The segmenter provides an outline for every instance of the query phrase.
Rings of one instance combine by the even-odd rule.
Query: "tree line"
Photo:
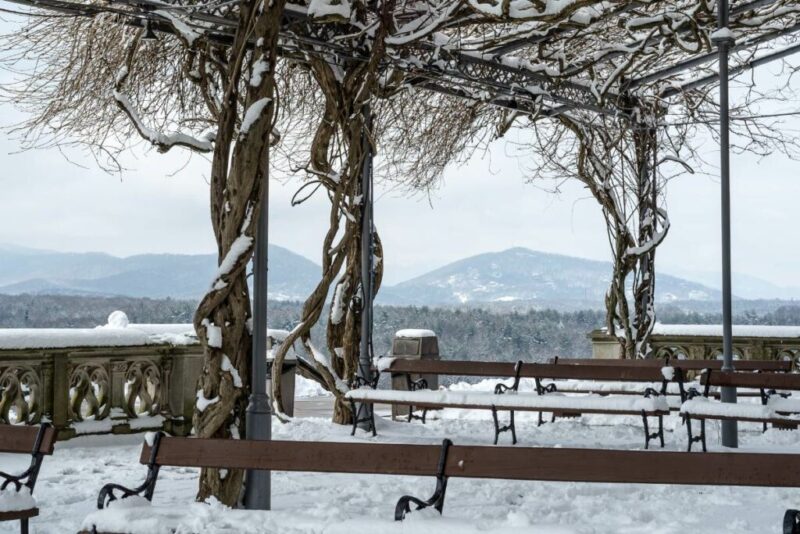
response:
[[[592,330],[604,326],[604,311],[594,310],[562,312],[553,310],[499,311],[477,307],[455,308],[376,306],[374,321],[374,345],[376,355],[389,354],[394,333],[403,328],[426,328],[437,332],[441,355],[448,358],[513,361],[519,358],[542,360],[555,356],[587,357],[591,355],[591,345],[587,335]],[[106,323],[108,315],[115,310],[125,311],[131,323],[191,323],[197,302],[184,300],[119,297],[99,297],[52,295],[0,295],[0,328],[92,328]],[[734,322],[738,324],[800,325],[800,305],[787,305],[768,312],[745,311],[737,315]],[[721,316],[717,313],[702,313],[665,305],[659,309],[660,322],[671,324],[720,324]],[[295,302],[269,301],[269,322],[271,328],[291,330],[300,319],[302,304]],[[327,316],[323,316],[311,333],[312,343],[324,347]]]

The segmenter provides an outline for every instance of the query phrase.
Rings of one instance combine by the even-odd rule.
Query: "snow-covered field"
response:
[[[780,532],[784,510],[800,506],[800,490],[785,489],[524,482],[451,479],[443,517],[420,513],[397,525],[392,520],[396,500],[406,493],[427,499],[434,487],[434,478],[346,475],[278,472],[273,474],[274,512],[264,515],[220,513],[219,508],[193,503],[197,472],[192,469],[162,468],[153,503],[183,513],[190,518],[186,524],[199,532],[246,532],[293,533],[472,532],[685,533],[689,531],[737,533]],[[75,533],[88,513],[94,511],[98,490],[107,481],[133,486],[142,482],[146,469],[137,462],[143,435],[82,437],[57,445],[55,456],[45,460],[35,494],[43,514],[32,522],[33,533]],[[350,438],[348,428],[333,425],[324,418],[302,418],[288,424],[274,423],[274,438],[290,440],[367,441],[439,444],[446,435],[458,443],[490,446],[493,438],[491,416],[487,411],[443,410],[426,425],[379,419],[377,439],[363,433]],[[560,420],[537,428],[534,413],[520,413],[517,420],[520,446],[559,446],[640,449],[644,446],[640,419],[596,416]],[[762,435],[759,425],[742,425],[742,450],[800,453],[800,432],[770,429]],[[684,450],[687,436],[676,415],[667,419],[666,450]],[[0,471],[22,469],[26,460],[23,456],[0,455]],[[709,423],[710,450],[719,450],[717,424]],[[17,523],[0,523],[0,532],[17,532]],[[135,519],[147,519],[147,512],[136,511]],[[507,444],[509,435],[501,435],[501,444]],[[652,461],[659,461],[656,449]]]

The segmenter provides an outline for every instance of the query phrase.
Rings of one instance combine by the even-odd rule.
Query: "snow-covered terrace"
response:
[[[497,534],[636,534],[643,532],[678,534],[696,530],[742,534],[779,531],[783,513],[797,504],[796,489],[539,482],[451,479],[442,518],[432,511],[412,515],[400,524],[392,520],[396,499],[405,494],[428,497],[436,482],[430,477],[412,477],[274,472],[273,477],[273,512],[267,513],[228,510],[217,503],[205,505],[194,502],[198,470],[166,467],[162,469],[152,505],[171,512],[157,520],[147,507],[122,509],[119,517],[136,533],[159,534],[180,523],[185,532],[222,533],[339,534],[364,533],[375,534],[469,534],[490,532]],[[78,531],[85,518],[96,509],[96,496],[101,486],[112,481],[133,487],[143,480],[146,468],[138,462],[143,435],[82,437],[57,445],[55,456],[45,460],[35,495],[42,512],[33,525],[36,533],[53,534]],[[378,438],[363,433],[350,438],[349,428],[331,424],[329,417],[298,417],[287,424],[273,423],[273,437],[280,440],[438,444],[445,435],[458,444],[489,445],[491,416],[488,412],[447,409],[431,414],[428,424],[395,422],[381,416],[378,421]],[[585,415],[577,419],[560,419],[537,428],[535,413],[518,413],[517,420],[521,447],[596,447],[631,450],[642,448],[640,419]],[[771,429],[762,434],[758,424],[744,424],[741,435],[742,451],[800,453],[800,433]],[[666,419],[666,450],[679,451],[685,449],[685,430],[676,414]],[[0,454],[0,465],[5,470],[23,468],[27,459]],[[710,451],[720,451],[718,424],[709,422]],[[492,385],[488,384],[461,384],[455,389],[481,391]],[[0,534],[16,532],[16,525],[0,523]],[[660,450],[654,450],[653,461],[657,463]]]

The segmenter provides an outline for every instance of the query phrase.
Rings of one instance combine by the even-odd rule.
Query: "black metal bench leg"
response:
[[[649,431],[649,427],[646,413],[642,410],[642,415],[643,423],[645,438],[645,449],[649,449],[649,442],[651,438],[650,432]]]
[[[359,423],[365,422],[369,423],[369,429],[366,430],[372,432],[373,437],[377,436],[374,414],[374,405],[365,403],[361,403],[357,409],[355,402],[351,400],[350,403],[351,409],[353,416],[353,424],[351,432],[351,436],[355,435]],[[362,416],[364,410],[367,410],[368,415]]]
[[[398,500],[395,510],[395,521],[401,521],[405,518],[406,514],[412,511],[411,506],[412,504],[416,506],[416,510],[420,510],[431,506],[441,514],[442,513],[446,493],[448,478],[445,474],[448,450],[452,443],[449,439],[444,439],[437,468],[436,479],[436,488],[434,494],[428,499],[424,501],[416,497],[407,495]]]
[[[414,415],[414,407],[409,404],[409,412],[407,418],[407,422],[411,423],[410,422],[415,419],[422,421],[422,425],[426,423],[426,419],[428,408],[422,408],[422,416]]]
[[[20,520],[20,533],[23,534],[29,534],[29,518],[24,518]]]
[[[510,421],[508,425],[502,426],[499,424],[498,411],[496,407],[492,405],[492,414],[495,432],[494,442],[495,446],[498,442],[499,436],[502,432],[510,431],[512,435],[512,444],[516,444],[517,442],[515,426],[515,414],[514,410],[510,410]]]
[[[512,443],[514,446],[517,442],[517,440],[515,428],[515,414],[514,410],[510,410],[510,428],[512,435]]]
[[[497,445],[499,437],[500,432],[500,428],[498,420],[497,409],[492,405],[492,413],[495,433],[494,438],[494,445]]]
[[[659,424],[659,428],[658,435],[659,433],[660,445],[663,449],[665,445],[664,440],[663,416],[659,415],[658,418]]]
[[[699,418],[700,424],[700,435],[695,437],[692,432],[691,418],[685,415],[684,416],[686,423],[688,439],[688,447],[687,451],[691,452],[693,443],[697,442],[701,443],[703,452],[707,452],[706,439],[706,418]]]
[[[785,512],[783,524],[783,534],[800,534],[800,511],[790,509]]]
[[[706,421],[705,419],[701,419],[701,438],[702,448],[703,452],[707,452],[706,441]]]
[[[544,412],[538,412],[538,416],[537,427],[541,426],[544,424],[543,413]]]
[[[355,402],[351,400],[350,403],[351,408],[351,412],[353,416],[353,422],[352,427],[351,436],[354,436],[356,432],[357,428],[358,420],[358,415]]]

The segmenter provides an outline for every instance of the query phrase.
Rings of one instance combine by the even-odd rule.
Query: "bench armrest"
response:
[[[121,485],[112,483],[107,484],[102,487],[98,495],[97,504],[98,509],[102,509],[108,506],[109,503],[121,498],[122,499],[132,496],[137,495],[141,496],[150,501],[153,495],[160,467],[157,462],[157,457],[160,441],[163,435],[163,432],[156,432],[151,448],[147,474],[144,482],[139,486],[133,489],[125,487]]]
[[[4,490],[11,485],[15,486],[15,491],[19,492],[23,486],[28,487],[32,494],[36,482],[43,458],[44,454],[41,450],[42,445],[45,435],[52,426],[50,423],[42,423],[39,427],[34,443],[31,454],[31,462],[28,468],[22,473],[18,475],[13,475],[0,471],[0,479],[3,479],[0,485],[0,490]]]

